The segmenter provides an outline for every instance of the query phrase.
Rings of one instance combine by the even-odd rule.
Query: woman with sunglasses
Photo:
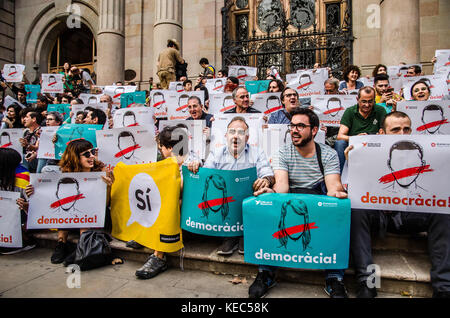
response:
[[[63,121],[63,117],[60,113],[55,111],[52,111],[47,114],[45,121],[46,125],[44,126],[48,127],[61,126],[61,125]],[[57,166],[59,161],[60,160],[46,159],[42,158],[38,158],[37,173],[46,172],[46,171],[42,169],[48,166]],[[38,148],[39,148],[40,139],[37,144]]]
[[[114,181],[114,177],[111,169],[107,168],[102,162],[98,161],[97,155],[97,151],[89,141],[82,139],[78,139],[70,142],[63,154],[59,163],[60,168],[62,173],[85,172],[93,172],[106,171],[106,177],[101,176],[103,180],[107,185],[107,207],[110,201],[111,187]],[[69,251],[67,241],[69,231],[65,230],[58,230],[58,242],[50,261],[54,264],[58,264],[64,262],[68,264],[73,261],[75,252],[71,253]],[[26,187],[26,193],[29,197],[34,193],[34,189],[32,185]],[[89,229],[83,228],[80,231],[80,235]]]

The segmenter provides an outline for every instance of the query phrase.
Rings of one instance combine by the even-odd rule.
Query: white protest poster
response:
[[[314,110],[318,116],[321,124],[332,127],[339,127],[342,116],[346,109],[357,104],[357,100],[356,95],[319,95],[311,97],[311,104]]]
[[[3,76],[6,82],[14,83],[18,83],[23,81],[23,73],[25,69],[25,65],[19,64],[4,64],[3,69]]]
[[[125,108],[116,110],[113,117],[113,127],[116,128],[128,127],[139,126],[149,126],[154,127],[153,110],[149,107],[134,107],[130,108]]]
[[[364,86],[367,86],[374,87],[374,77],[368,77],[370,78],[365,77],[361,77],[357,80],[362,82]]]
[[[265,152],[266,156],[270,163],[272,163],[273,158],[279,152],[280,148],[292,142],[291,138],[290,131],[287,124],[269,124],[263,126],[260,144]],[[319,129],[315,137],[316,142],[325,144],[325,133],[323,130]]]
[[[214,94],[223,93],[226,83],[227,78],[216,78],[214,79],[207,79],[206,83],[205,85],[210,95]]]
[[[42,78],[41,91],[42,94],[49,93],[64,93],[63,79],[63,75],[61,74],[41,74]]]
[[[71,119],[71,123],[74,124],[75,124],[76,118],[77,113],[81,111],[85,111],[86,108],[89,107],[101,110],[105,113],[106,116],[108,108],[108,103],[94,103],[92,104],[88,103],[86,104],[75,104],[71,106],[71,111],[73,115]]]
[[[122,93],[128,93],[135,92],[137,88],[137,86],[105,86],[104,91],[103,89],[104,94],[111,96],[114,104],[116,108],[120,108],[120,97]]]
[[[296,81],[298,81],[298,78],[299,74],[297,73],[289,73],[291,74],[286,74],[286,82],[288,83]]]
[[[161,132],[165,127],[172,126],[186,127],[188,131],[189,144],[185,144],[189,147],[185,152],[183,149],[183,154],[186,153],[194,154],[194,158],[202,159],[206,159],[206,142],[207,136],[202,132],[206,126],[206,120],[161,120],[159,124],[159,131]],[[177,139],[183,136],[182,134],[177,134],[177,136],[172,136]]]
[[[106,202],[106,183],[102,180],[101,176],[105,176],[105,172],[87,172],[85,173],[56,173],[34,174],[30,175],[31,183],[34,187],[34,194],[30,197],[27,224],[27,229],[78,228],[101,228],[104,226]]]
[[[4,101],[4,107],[6,108],[15,103],[19,105],[20,107],[25,108],[25,105],[24,105],[15,99],[8,95],[6,95]]]
[[[154,126],[140,126],[138,127],[130,127],[116,128],[109,130],[102,130],[96,131],[97,145],[99,150],[98,153],[99,160],[109,166],[116,166],[119,161],[129,165],[148,163],[156,162],[157,158],[157,145],[155,139]]]
[[[169,94],[173,94],[173,91],[167,90],[154,90],[150,91],[150,107],[153,109],[155,117],[158,119],[165,118],[167,117],[167,102],[168,96]]]
[[[20,210],[16,202],[20,197],[20,192],[0,191],[0,247],[18,248],[22,248],[22,237],[21,214]]]
[[[91,94],[81,93],[79,96],[79,97],[83,102],[85,104],[95,104],[100,103],[100,99],[102,95],[103,94]]]
[[[437,135],[450,135],[450,100],[437,100],[435,101],[402,101],[397,103],[397,110],[405,113],[411,118],[411,124],[412,134]]]
[[[443,85],[447,87],[447,95],[450,95],[450,66],[444,66],[440,68],[435,74],[436,77],[441,78],[441,79],[445,84]]]
[[[23,137],[23,129],[19,128],[13,128],[9,129],[1,129],[0,132],[0,148],[10,148],[15,150],[19,153],[21,157],[23,156],[22,151],[23,153],[23,149],[19,139]]]
[[[179,92],[183,92],[184,90],[183,82],[179,81],[174,81],[176,82],[170,82],[169,85],[169,90]]]
[[[406,77],[407,73],[407,70],[412,66],[419,66],[423,71],[423,67],[422,64],[406,64],[408,65],[389,66],[387,68],[387,75],[388,73],[389,77],[394,76],[398,76],[398,74],[401,74],[400,77]]]
[[[268,124],[267,128],[263,128],[262,133],[262,147],[264,151],[269,162],[272,163],[273,158],[278,152],[281,147],[292,142],[290,132],[287,124]]]
[[[411,88],[419,81],[425,81],[430,88],[431,93],[429,99],[430,100],[439,100],[443,98],[448,94],[448,89],[446,84],[446,80],[441,76],[433,75],[427,75],[429,76],[407,77],[403,78],[403,91],[405,100],[412,100]]]
[[[442,69],[440,68],[445,68],[449,66],[450,66],[450,49],[445,49],[447,50],[437,50],[435,51],[436,63],[434,64],[433,73],[436,73]]]
[[[225,134],[227,133],[227,129],[228,125],[235,116],[243,117],[249,127],[249,137],[248,144],[254,147],[261,147],[260,143],[262,131],[262,126],[264,123],[263,116],[265,115],[261,113],[249,114],[224,114],[216,115],[214,120],[212,124],[211,135],[211,142],[210,151],[214,151],[217,149],[227,145]]]
[[[219,94],[214,94],[209,96],[210,98],[209,109],[209,113],[213,115],[220,114],[235,107],[235,104],[232,97],[232,93],[217,93]]]
[[[228,76],[230,77],[234,77],[238,78],[240,84],[246,83],[244,82],[247,81],[252,81],[257,75],[257,68],[255,67],[241,66],[233,65],[228,67],[229,73],[228,71]]]
[[[300,98],[309,97],[313,95],[325,95],[324,85],[324,81],[328,79],[328,75],[324,72],[314,72],[311,70],[308,70],[297,73],[297,78],[293,79],[289,82],[287,86],[294,89],[298,92]]]
[[[52,141],[53,138],[56,134],[59,128],[59,126],[44,126],[46,127],[41,127],[41,132],[39,140],[39,146],[37,154],[37,158],[41,159],[55,159],[55,146],[53,142]]]
[[[253,103],[252,107],[265,114],[266,115],[270,115],[270,114],[279,110],[283,108],[280,97],[281,96],[281,92],[276,92],[278,93],[264,93],[252,94],[250,99],[254,102]]]
[[[450,156],[450,135],[368,135],[366,136],[351,136],[349,144],[355,148],[349,152],[349,176],[348,193],[351,200],[352,208],[435,213],[450,213],[450,187],[447,186],[450,179],[450,171],[447,167]]]
[[[204,91],[192,91],[188,92],[174,92],[166,94],[167,116],[169,120],[183,120],[189,118],[190,116],[188,109],[188,100],[191,96],[195,96],[199,98],[203,106],[204,104]]]

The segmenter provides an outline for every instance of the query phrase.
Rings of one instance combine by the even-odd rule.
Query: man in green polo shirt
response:
[[[345,161],[344,151],[348,145],[349,136],[375,134],[379,131],[383,119],[387,114],[385,108],[375,103],[375,99],[376,93],[374,88],[369,86],[359,89],[357,100],[357,104],[346,109],[340,122],[340,126],[335,146],[335,150],[337,151],[340,163],[340,170],[342,171]]]

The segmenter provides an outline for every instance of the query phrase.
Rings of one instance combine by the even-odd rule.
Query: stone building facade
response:
[[[148,89],[148,79],[153,76],[156,82],[156,62],[158,54],[166,45],[169,38],[177,39],[181,46],[182,55],[188,64],[188,75],[195,78],[202,70],[198,62],[201,57],[206,57],[218,70],[223,66],[222,52],[228,48],[222,46],[224,18],[222,14],[225,4],[231,2],[221,0],[9,0],[2,0],[0,7],[0,68],[6,63],[25,63],[28,79],[33,80],[43,73],[60,69],[68,57],[72,57],[72,63],[88,68],[96,74],[97,84],[103,85],[126,79],[138,83],[141,89]],[[351,61],[362,68],[364,74],[370,73],[375,64],[395,65],[400,62],[411,63],[421,62],[425,67],[425,73],[431,72],[431,60],[436,49],[450,49],[450,0],[358,0],[348,1],[326,0],[296,1],[301,4],[311,2],[315,12],[313,16],[318,27],[325,24],[324,12],[332,3],[340,3],[341,8],[350,7],[353,40]],[[264,1],[272,6],[272,0],[235,0],[225,19],[231,22],[226,32],[236,34],[233,14],[248,14],[250,28],[257,29],[258,10]],[[289,15],[290,2],[295,0],[273,0],[285,6]],[[344,19],[344,8],[340,13],[340,20]],[[80,44],[86,50],[79,50]]]

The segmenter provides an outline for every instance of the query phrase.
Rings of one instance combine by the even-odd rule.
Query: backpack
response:
[[[79,241],[77,245],[74,263],[79,265],[81,271],[83,271],[100,267],[111,264],[112,258],[113,258],[111,248],[109,243],[113,239],[107,234],[102,232],[98,232],[93,230],[89,230],[81,234]]]

